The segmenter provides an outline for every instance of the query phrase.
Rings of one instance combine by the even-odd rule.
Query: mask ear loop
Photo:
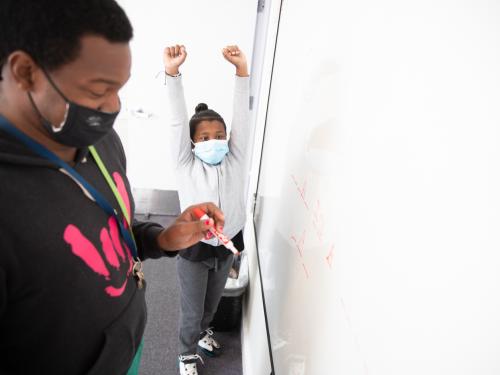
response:
[[[46,70],[42,67],[40,67],[40,68],[47,79],[48,81],[55,90],[68,104],[70,101],[62,92],[54,82]]]
[[[30,92],[27,93],[27,94],[31,104],[37,114],[43,123],[47,124],[52,130],[55,133],[62,131],[66,122],[69,110],[69,104],[70,103],[66,102],[66,107],[64,116],[63,120],[58,128],[52,125],[53,124],[49,121],[43,116],[35,103],[33,98]]]
[[[64,129],[69,111],[70,102],[68,99],[57,86],[51,78],[46,69],[41,66],[40,65],[40,69],[43,73],[49,83],[52,87],[64,100],[66,105],[64,117],[58,128],[51,124],[45,117],[44,118],[35,103],[30,93],[28,91],[28,95],[31,102],[37,113],[44,122],[49,125],[54,133],[60,132]]]

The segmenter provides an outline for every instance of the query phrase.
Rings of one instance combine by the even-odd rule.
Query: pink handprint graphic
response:
[[[98,250],[87,237],[83,234],[79,228],[70,223],[66,228],[63,235],[65,242],[71,246],[72,253],[78,257],[92,270],[98,275],[102,276],[106,281],[111,282],[111,275],[108,266],[117,270],[123,267],[128,267],[125,279],[122,284],[117,286],[109,285],[103,289],[110,297],[118,297],[122,295],[126,287],[133,264],[132,257],[129,249],[121,240],[118,225],[114,217],[108,218],[108,226],[101,229],[100,234],[100,239],[105,261]],[[116,171],[113,176],[118,190],[130,215],[130,202],[124,182],[121,176]],[[124,226],[129,227],[125,221]]]

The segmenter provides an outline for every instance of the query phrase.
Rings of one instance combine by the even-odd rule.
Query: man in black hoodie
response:
[[[166,229],[157,224],[137,222],[133,217],[134,205],[125,171],[125,157],[121,143],[112,126],[120,107],[118,92],[130,77],[130,43],[132,28],[126,15],[114,0],[1,0],[0,5],[0,370],[0,374],[126,374],[140,346],[146,319],[143,277],[140,260],[161,257],[192,245],[204,237],[209,225],[223,225],[223,214],[211,203],[197,205],[216,221],[200,222],[192,212],[193,206],[183,212],[172,226]]]

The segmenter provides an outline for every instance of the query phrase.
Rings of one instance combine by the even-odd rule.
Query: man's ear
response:
[[[25,91],[29,91],[33,89],[36,74],[38,74],[40,69],[30,55],[23,51],[19,50],[11,53],[8,58],[6,64],[10,69],[10,73],[13,80],[20,89]]]

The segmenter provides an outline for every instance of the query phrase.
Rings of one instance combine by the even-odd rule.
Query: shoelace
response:
[[[214,332],[212,331],[212,327],[210,327],[204,331],[210,336],[214,335]]]
[[[204,366],[204,362],[202,358],[199,354],[193,354],[191,355],[180,355],[179,357],[179,361],[182,362],[189,360],[195,360],[199,359]]]

